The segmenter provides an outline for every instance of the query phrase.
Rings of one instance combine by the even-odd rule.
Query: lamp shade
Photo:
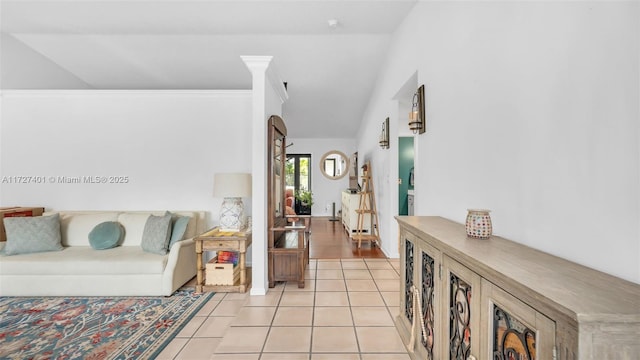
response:
[[[224,198],[229,197],[251,197],[251,174],[247,173],[217,173],[214,177],[214,186],[213,193],[214,197]]]

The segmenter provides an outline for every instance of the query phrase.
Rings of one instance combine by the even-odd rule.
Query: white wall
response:
[[[358,141],[358,152],[371,158],[374,168],[386,165],[388,155],[376,149],[375,135],[383,118],[397,112],[397,103],[391,99],[416,70],[419,84],[425,84],[428,132],[416,138],[416,212],[420,215],[439,215],[463,223],[467,208],[491,208],[496,234],[635,282],[640,282],[640,257],[639,48],[639,4],[631,2],[419,2],[395,35],[386,64],[371,98]],[[396,123],[404,127],[406,122],[402,116]]]
[[[335,201],[336,207],[336,216],[341,207],[341,192],[349,187],[349,179],[347,175],[341,179],[334,180],[326,178],[321,172],[320,161],[324,154],[331,150],[337,150],[342,152],[349,158],[355,151],[355,139],[323,139],[301,138],[287,138],[287,144],[294,144],[286,149],[288,154],[311,154],[311,190],[313,194],[314,204],[312,207],[312,216],[332,216],[332,205]]]
[[[45,89],[49,88],[62,89],[87,89],[91,87],[88,84],[44,56],[10,35],[4,33],[0,35],[0,88],[5,89]]]
[[[74,210],[129,209],[133,210],[182,209],[210,211],[212,225],[217,223],[222,200],[212,197],[214,172],[251,172],[251,153],[247,135],[250,131],[251,103],[251,91],[5,91],[3,95],[0,146],[0,180],[18,176],[43,176],[46,183],[34,184],[0,182],[0,206],[42,206],[54,210]],[[128,176],[128,182],[119,184],[61,183],[57,177],[80,177],[85,176]]]

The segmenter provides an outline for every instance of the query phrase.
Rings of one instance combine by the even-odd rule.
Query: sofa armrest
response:
[[[193,238],[176,242],[171,248],[169,252],[163,278],[163,294],[168,296],[191,279],[196,275],[196,260],[195,243]]]

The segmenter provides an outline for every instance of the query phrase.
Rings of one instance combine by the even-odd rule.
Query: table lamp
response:
[[[246,216],[244,212],[244,206],[241,198],[251,196],[251,174],[247,173],[219,173],[214,175],[214,188],[213,193],[214,197],[224,198],[220,212],[220,230],[223,231],[237,232],[243,230],[246,225]]]

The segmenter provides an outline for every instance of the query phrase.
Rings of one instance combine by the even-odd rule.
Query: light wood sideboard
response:
[[[341,193],[341,206],[342,222],[345,229],[351,238],[358,228],[358,215],[356,211],[359,209],[360,193],[351,193],[346,190]],[[363,233],[370,233],[371,227],[371,214],[364,214],[363,229]]]
[[[565,360],[640,359],[640,285],[621,279],[497,236],[484,240],[467,238],[464,225],[439,217],[398,216],[401,246],[401,273],[400,310],[396,320],[396,326],[411,355],[412,359],[551,359]],[[412,332],[415,340],[410,344]]]

